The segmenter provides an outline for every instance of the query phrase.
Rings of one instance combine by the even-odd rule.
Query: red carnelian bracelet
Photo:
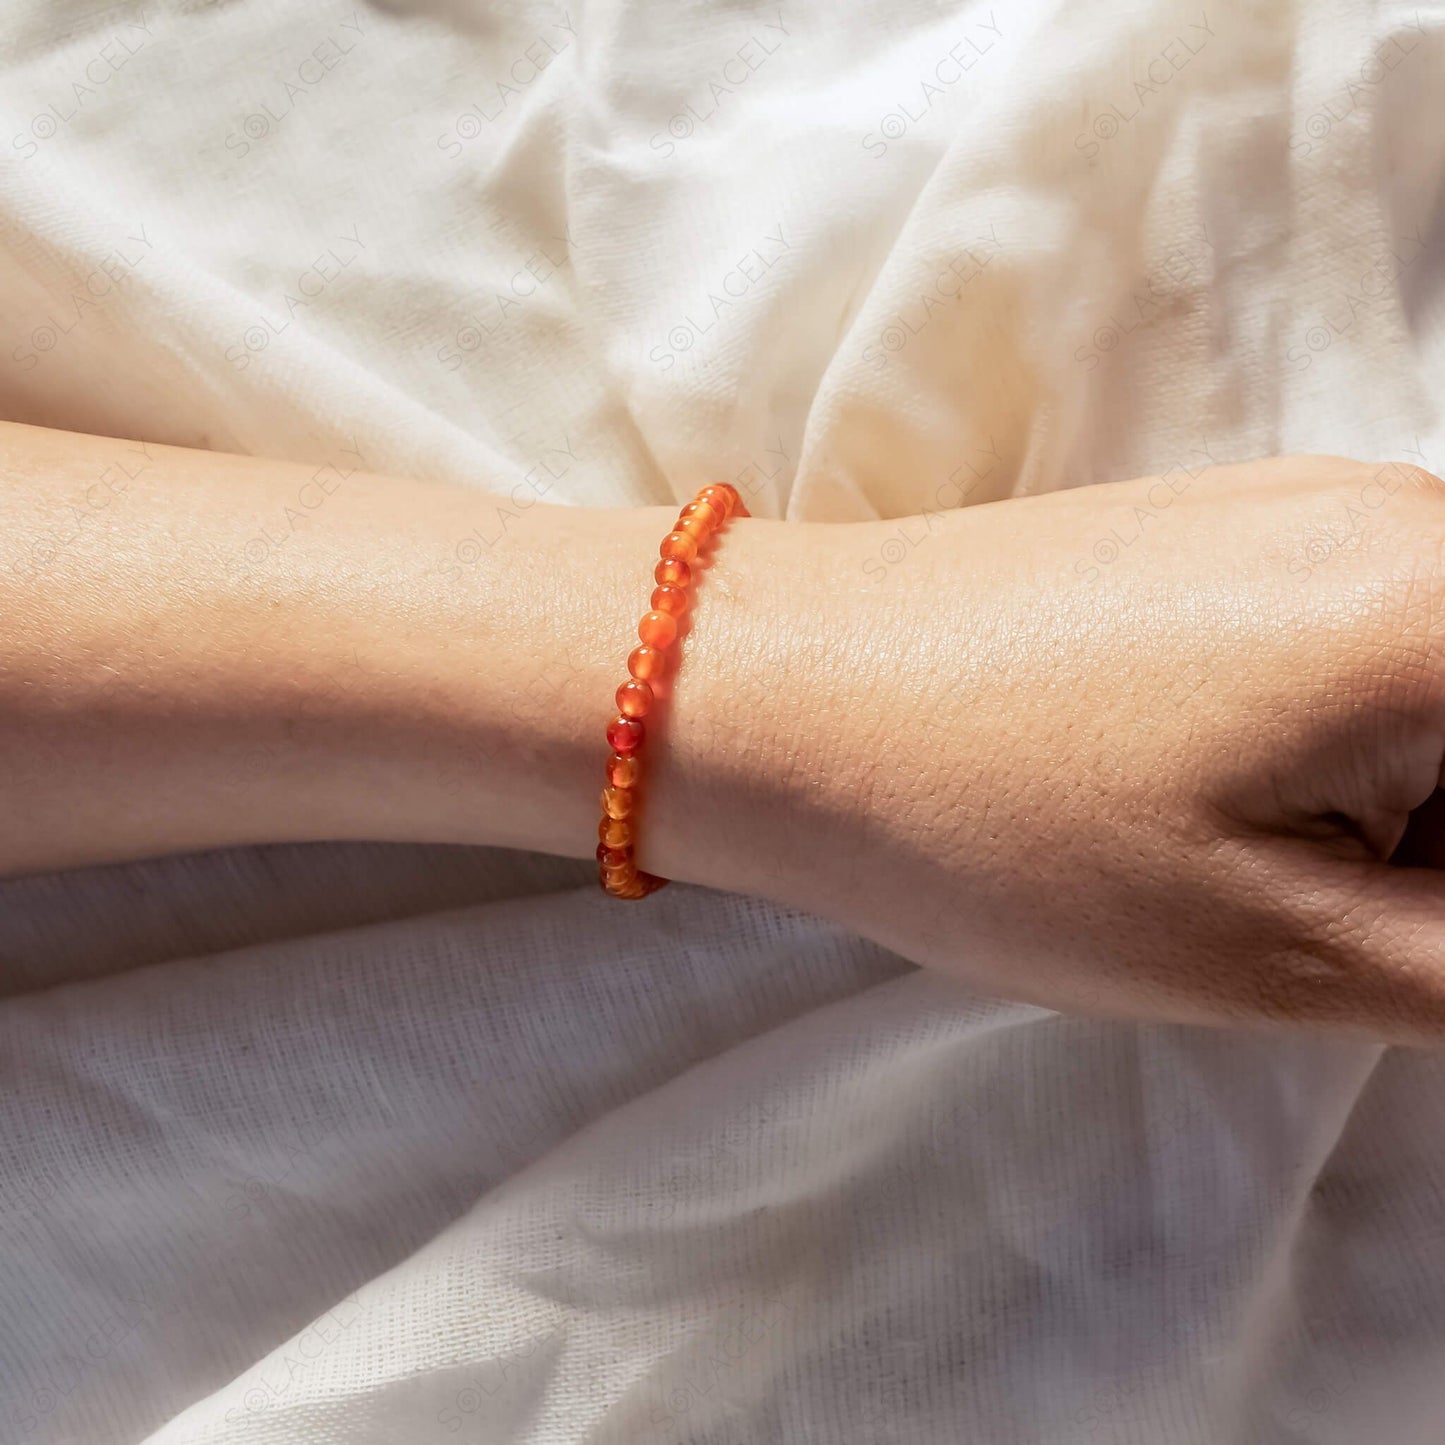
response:
[[[731,517],[749,515],[736,488],[723,482],[702,488],[692,502],[682,508],[676,526],[661,542],[650,609],[638,622],[639,645],[628,656],[629,679],[619,686],[615,697],[619,711],[605,731],[613,752],[607,762],[597,854],[602,888],[616,899],[641,899],[670,881],[637,869],[635,858],[636,814],[645,730],[643,720],[655,700],[653,684],[666,675],[669,651],[677,637],[679,622],[689,606],[693,563],[711,535]]]

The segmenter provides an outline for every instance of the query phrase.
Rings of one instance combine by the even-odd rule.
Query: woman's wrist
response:
[[[731,525],[720,544],[715,566],[702,580],[648,806],[652,810],[644,831],[660,849],[658,872],[799,906],[812,897],[849,847],[871,766],[886,763],[886,736],[878,735],[881,757],[859,748],[860,715],[872,711],[875,681],[893,668],[886,609],[857,566],[858,527],[760,520]]]
[[[889,699],[897,696],[899,592],[878,590],[863,568],[876,527],[744,519],[731,520],[717,537],[708,564],[695,570],[693,606],[673,654],[659,709],[648,718],[636,859],[648,873],[793,903],[826,899],[861,836],[857,824],[890,754]],[[492,574],[438,600],[447,647],[407,657],[426,672],[405,691],[430,698],[426,745],[408,748],[421,775],[407,787],[414,836],[502,844],[588,859],[594,854],[608,719],[651,590],[658,543],[673,524],[675,507],[618,511],[536,508],[517,524],[494,565],[548,598],[504,667],[476,628],[496,605],[475,586],[515,595],[517,583]]]
[[[844,629],[862,626],[855,579],[843,574],[840,527],[749,519],[732,520],[718,536],[708,565],[695,570],[694,604],[673,655],[659,710],[649,718],[637,857],[643,869],[667,877],[788,900],[800,862],[820,852],[809,813],[834,736]],[[430,745],[415,753],[428,779],[410,790],[421,835],[494,842],[589,859],[595,849],[606,723],[615,710],[613,695],[651,589],[657,544],[673,523],[674,507],[622,511],[538,510],[516,528],[504,564],[536,579],[552,548],[565,576],[514,668],[480,676],[463,649],[438,656]],[[463,609],[447,624],[453,638],[471,639],[484,600],[463,595]],[[499,818],[495,800],[511,792],[512,803]],[[857,650],[843,672],[859,676]]]

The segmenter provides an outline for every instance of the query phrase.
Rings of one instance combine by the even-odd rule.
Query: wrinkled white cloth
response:
[[[816,920],[681,885],[632,910],[609,904],[577,865],[487,850],[322,846],[242,850],[0,883],[0,1440],[35,1445],[856,1442],[1169,1445],[1436,1445],[1445,1413],[1445,1063],[1440,1054],[1260,1033],[1111,1025],[975,997]],[[472,0],[319,4],[9,0],[0,28],[0,411],[72,430],[313,461],[327,481],[239,546],[252,567],[344,505],[347,465],[456,481],[509,477],[513,498],[615,506],[676,500],[722,470],[763,517],[847,519],[904,515],[1158,471],[1186,489],[1206,464],[1302,450],[1444,467],[1445,13],[1438,4],[868,0],[763,5],[602,0],[568,9]],[[1078,541],[1080,575],[1121,565],[1169,517],[1159,504]],[[486,508],[439,567],[470,567],[506,517]],[[867,570],[880,587],[928,535],[903,524]],[[105,515],[80,503],[64,546],[105,547]]]

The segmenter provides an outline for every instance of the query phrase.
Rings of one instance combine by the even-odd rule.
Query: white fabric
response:
[[[1445,1066],[1440,1055],[1275,1035],[1106,1025],[976,998],[817,921],[680,885],[635,910],[609,904],[575,865],[487,851],[374,847],[249,849],[0,884],[0,1438],[29,1445],[449,1442],[1197,1442],[1426,1445],[1445,1418]],[[497,469],[548,500],[615,506],[678,499],[722,468],[766,517],[888,517],[1071,485],[1287,451],[1334,452],[1443,468],[1445,17],[1438,5],[1093,3],[791,0],[778,8],[603,0],[567,11],[477,0],[316,7],[252,0],[101,7],[83,0],[10,0],[0,24],[0,397],[5,415],[86,431],[474,482]],[[1164,511],[1079,539],[1080,569],[1114,567]],[[289,534],[262,517],[238,555],[257,567]],[[881,586],[922,538],[902,526],[871,568]],[[80,511],[68,545],[104,547],[104,518]],[[482,543],[460,537],[447,566],[470,566]]]

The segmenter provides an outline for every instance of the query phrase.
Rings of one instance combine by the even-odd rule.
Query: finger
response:
[[[1273,960],[1274,976],[1261,982],[1270,1008],[1293,1020],[1333,1024],[1399,1043],[1445,1043],[1445,873],[1436,868],[1344,859],[1316,852],[1308,863],[1296,852],[1277,880],[1291,924],[1291,941],[1282,958]]]

